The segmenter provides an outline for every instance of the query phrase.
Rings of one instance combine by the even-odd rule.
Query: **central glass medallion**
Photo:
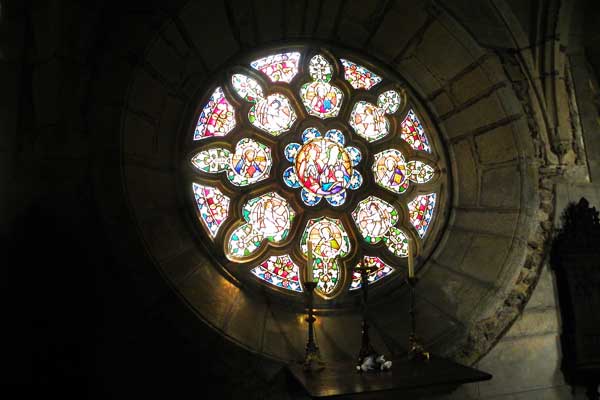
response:
[[[284,150],[286,159],[293,164],[284,171],[283,178],[287,186],[294,188],[301,188],[301,198],[306,205],[313,206],[319,203],[323,197],[333,206],[340,206],[346,201],[346,189],[355,190],[362,184],[362,177],[358,171],[353,168],[361,161],[361,153],[356,147],[345,147],[345,137],[341,131],[334,129],[327,131],[324,136],[315,128],[307,128],[302,135],[302,144],[294,143],[288,144]]]

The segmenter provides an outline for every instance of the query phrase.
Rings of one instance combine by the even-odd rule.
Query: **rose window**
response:
[[[186,166],[186,192],[191,196],[200,240],[227,275],[242,283],[250,283],[268,293],[296,296],[303,291],[300,275],[308,260],[312,260],[311,277],[317,284],[317,292],[325,301],[354,295],[353,290],[360,287],[360,277],[351,270],[362,262],[378,267],[367,280],[376,287],[403,275],[410,240],[418,257],[425,258],[434,246],[434,226],[442,220],[449,186],[442,146],[432,125],[407,83],[388,71],[343,50],[315,49],[307,45],[291,49],[267,52],[255,57],[249,57],[225,70],[200,100],[193,131],[185,140]]]

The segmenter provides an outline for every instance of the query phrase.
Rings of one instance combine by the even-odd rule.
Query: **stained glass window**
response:
[[[334,86],[329,83],[332,77],[333,69],[330,63],[322,55],[316,55],[310,60],[309,67],[309,72],[313,82],[307,83],[302,86],[300,90],[300,96],[308,113],[323,119],[337,116],[341,107],[343,97],[343,93],[338,87]]]
[[[227,240],[228,250],[228,255],[235,258],[244,258],[249,256],[259,248],[264,239],[275,243],[283,241],[288,235],[293,220],[295,216],[295,212],[285,199],[276,193],[271,192],[249,200],[244,206],[242,210],[242,215],[245,222],[231,233]]]
[[[404,193],[408,188],[411,181],[417,183],[424,183],[432,179],[434,172],[433,168],[424,162],[418,161],[411,161],[407,163],[401,151],[394,149],[388,149],[376,154],[372,169],[376,183],[380,186],[390,191],[397,193]]]
[[[291,188],[301,188],[301,199],[308,206],[313,206],[319,203],[323,197],[333,206],[339,206],[345,203],[346,195],[346,189],[355,190],[362,184],[362,176],[354,167],[361,161],[361,155],[359,150],[353,147],[344,147],[345,138],[342,132],[334,129],[326,132],[324,136],[315,128],[307,128],[302,135],[302,144],[290,143],[285,149],[286,159],[294,164],[285,170],[283,176],[284,182]]]
[[[259,265],[251,270],[254,275],[268,283],[278,287],[298,292],[302,292],[302,289],[299,277],[299,268],[292,260],[288,254],[278,256],[272,256],[265,260]]]
[[[368,266],[375,266],[378,268],[369,274],[367,278],[369,285],[375,283],[381,279],[386,277],[394,271],[394,268],[388,265],[384,262],[378,257],[368,256],[363,256],[363,263]],[[350,290],[359,289],[362,285],[362,281],[360,273],[356,272],[353,272],[352,281],[350,286]],[[356,268],[360,267],[360,264],[358,264],[354,267]]]
[[[268,77],[273,82],[283,82],[290,83],[298,72],[300,53],[298,52],[291,52],[289,53],[276,54],[253,61],[250,65],[255,69],[260,71]]]
[[[352,86],[355,89],[362,89],[369,90],[380,82],[383,79],[369,70],[362,66],[345,59],[341,59],[342,64],[344,68],[345,78]]]
[[[357,259],[378,267],[368,278],[369,283],[379,282],[394,272],[404,274],[409,241],[431,241],[430,226],[436,222],[442,190],[448,187],[444,155],[435,153],[431,144],[438,139],[432,126],[426,133],[419,117],[422,110],[407,86],[384,70],[354,54],[301,45],[249,57],[223,72],[207,94],[208,101],[202,105],[192,138],[185,141],[195,209],[204,232],[210,240],[215,259],[240,282],[260,284],[289,295],[302,293],[304,277],[317,283],[316,293],[326,300],[355,294],[361,284],[359,275],[351,270]],[[312,267],[307,269],[310,242]],[[418,245],[413,248],[418,252],[426,247]]]
[[[263,89],[257,81],[245,75],[235,73],[232,77],[232,85],[236,93],[244,100],[254,104],[250,109],[248,113],[248,118],[251,124],[259,129],[269,133],[275,137],[289,130],[295,121],[297,116],[288,98],[284,94],[276,93],[264,97]]]
[[[268,178],[272,163],[271,150],[265,145],[250,138],[244,138],[237,143],[234,154],[232,154],[229,150],[220,148],[213,148],[199,152],[192,159],[193,165],[200,170],[207,173],[214,173],[225,172],[228,179],[231,183],[237,186],[247,186],[262,180]]]
[[[436,194],[434,193],[424,195],[420,195],[414,198],[408,205],[410,220],[417,232],[420,238],[424,237],[431,221],[435,207],[436,201]]]
[[[217,87],[207,103],[204,107],[198,119],[193,140],[199,140],[215,136],[224,136],[232,130],[235,126],[235,111],[233,107],[226,98],[221,87]]]
[[[220,227],[228,216],[229,212],[229,206],[230,198],[225,195],[217,188],[193,183],[193,190],[197,206],[200,212],[200,216],[203,223],[207,229],[211,237],[215,237]]]
[[[411,109],[401,124],[402,128],[402,132],[401,136],[413,149],[427,152],[431,152],[431,150],[427,137],[420,121],[412,109]]]
[[[312,279],[317,282],[317,291],[327,296],[335,291],[341,279],[341,270],[336,259],[345,257],[351,251],[350,241],[345,229],[339,220],[326,217],[322,217],[309,220],[300,241],[301,250],[306,257],[308,250],[308,242],[311,241],[312,252],[312,256],[314,260],[312,271]]]

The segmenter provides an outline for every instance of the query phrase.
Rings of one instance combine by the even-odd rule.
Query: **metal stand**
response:
[[[361,325],[362,329],[362,333],[361,346],[358,357],[358,365],[362,364],[365,357],[376,353],[370,342],[369,333],[369,326],[367,321],[368,315],[368,275],[372,272],[378,269],[376,266],[368,266],[360,264],[362,266],[353,270],[361,274],[361,284],[362,300],[361,304],[362,308],[362,321]]]
[[[415,287],[418,280],[416,277],[408,277],[406,280],[410,288],[410,302],[409,311],[411,326],[411,328],[408,340],[408,356],[409,360],[422,361],[429,361],[430,357],[429,352],[425,351],[424,347],[420,339],[416,335],[416,318],[415,295]]]
[[[316,371],[324,368],[324,364],[320,358],[320,353],[314,339],[314,323],[316,319],[314,316],[313,301],[314,291],[317,285],[317,282],[302,282],[306,293],[307,303],[307,318],[304,320],[308,322],[308,338],[303,366],[305,371]]]

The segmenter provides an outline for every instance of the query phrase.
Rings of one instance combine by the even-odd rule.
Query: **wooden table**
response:
[[[427,362],[410,361],[405,358],[394,359],[391,371],[360,373],[356,371],[354,363],[343,363],[327,364],[325,369],[319,372],[305,372],[300,364],[293,364],[288,366],[288,370],[295,380],[311,397],[322,398],[341,396],[345,399],[362,399],[381,398],[387,395],[399,394],[442,393],[451,391],[462,384],[492,379],[492,375],[476,369],[461,365],[449,360],[431,355],[431,359]]]

